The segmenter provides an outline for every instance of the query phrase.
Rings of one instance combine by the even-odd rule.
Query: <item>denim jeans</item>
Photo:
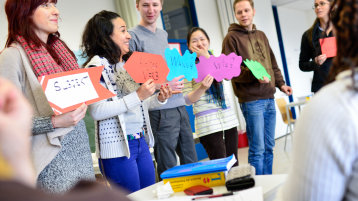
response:
[[[264,100],[259,100],[242,103],[240,105],[242,111],[246,121],[246,130],[248,138],[249,146],[249,153],[248,160],[251,165],[255,167],[257,175],[268,174],[272,174],[273,154],[273,148],[275,144],[275,140],[274,138],[275,134],[276,116],[275,103],[273,99],[262,99]]]
[[[99,163],[100,165],[102,160],[103,166],[105,173],[106,178],[111,182],[125,189],[131,193],[151,185],[155,183],[155,173],[153,161],[144,137],[137,139],[129,140],[130,158],[122,157],[107,159],[99,159]],[[101,170],[102,174],[103,172],[102,168]]]

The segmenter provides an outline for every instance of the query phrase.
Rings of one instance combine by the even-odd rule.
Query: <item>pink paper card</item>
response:
[[[227,79],[229,80],[240,75],[241,71],[240,67],[242,62],[242,56],[238,56],[234,53],[230,53],[232,54],[226,55],[222,54],[218,57],[211,55],[209,59],[208,59],[204,57],[203,56],[199,57],[200,62],[196,65],[198,72],[198,78],[194,81],[199,82],[200,82],[209,74],[215,78],[218,82],[222,81],[223,79]]]
[[[329,37],[327,38],[319,39],[321,47],[322,54],[326,54],[327,58],[334,57],[336,56],[337,49],[336,44],[336,38],[334,37]]]

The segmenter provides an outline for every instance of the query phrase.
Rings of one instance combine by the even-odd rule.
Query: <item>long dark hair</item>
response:
[[[37,47],[44,46],[56,62],[59,64],[61,63],[55,51],[51,46],[60,36],[59,32],[54,33],[49,35],[47,43],[42,42],[39,37],[35,34],[34,29],[35,26],[32,17],[36,9],[41,5],[48,2],[57,3],[57,0],[7,0],[5,4],[5,11],[7,16],[8,22],[8,35],[5,47],[9,47],[12,43],[17,41],[16,36],[18,35],[23,37],[27,42],[31,42]],[[63,43],[70,53],[75,57],[75,55],[69,49],[64,42]]]
[[[111,64],[115,64],[119,62],[119,58],[121,54],[121,50],[113,41],[110,37],[112,35],[114,27],[112,21],[113,19],[120,18],[120,15],[114,12],[103,10],[92,17],[87,23],[83,32],[81,49],[83,50],[83,56],[88,58],[84,65],[85,65],[96,55],[101,57],[105,57]],[[125,60],[125,57],[122,58]]]
[[[356,83],[354,78],[355,70],[358,66],[358,28],[358,0],[336,0],[332,7],[334,10],[331,20],[336,31],[337,49],[337,54],[333,61],[333,65],[330,72],[330,77],[333,78],[339,73],[350,68],[352,69],[353,82]],[[354,90],[358,91],[358,86],[354,85]]]

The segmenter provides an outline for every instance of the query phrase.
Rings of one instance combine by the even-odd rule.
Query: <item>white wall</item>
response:
[[[277,8],[280,22],[280,24],[287,63],[291,85],[293,89],[293,96],[295,101],[299,97],[306,96],[311,94],[311,85],[313,74],[313,72],[302,72],[299,68],[299,60],[300,48],[302,35],[312,24],[315,19],[315,15],[312,9],[306,10],[300,10],[282,6]],[[282,122],[282,117],[277,115],[277,122]],[[296,114],[299,118],[299,111],[296,107]],[[278,132],[283,133],[286,131],[282,129]],[[286,96],[286,100],[288,103],[288,99]],[[276,136],[280,134],[277,132]]]
[[[7,20],[4,8],[4,5],[6,0],[0,0],[0,51],[4,48],[7,36],[7,32],[8,26]]]
[[[308,13],[313,13],[313,10],[305,11],[301,10],[297,10],[289,8],[279,7],[278,12],[280,20],[281,30],[283,34],[283,40],[290,77],[291,84],[294,91],[294,97],[297,97],[309,95],[311,92],[311,83],[313,75],[313,72],[302,72],[299,68],[299,59],[301,40],[302,35],[312,24],[314,20],[314,16],[308,16]]]
[[[59,10],[61,19],[59,26],[60,26],[59,31],[63,40],[64,40],[71,50],[78,50],[81,42],[81,39],[84,28],[88,20],[95,14],[102,10],[115,11],[115,5],[114,0],[100,0],[102,1],[94,0],[61,0],[57,2],[57,7]]]
[[[198,22],[199,26],[205,30],[208,34],[211,40],[210,43],[210,48],[213,49],[214,53],[215,56],[219,56],[221,53],[223,36],[220,27],[220,19],[217,8],[216,4],[216,0],[195,0],[196,14],[197,12]]]

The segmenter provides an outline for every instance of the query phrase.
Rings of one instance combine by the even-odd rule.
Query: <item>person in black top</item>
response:
[[[312,26],[308,30],[304,32],[301,42],[301,48],[299,60],[299,66],[301,70],[305,72],[314,71],[312,83],[311,91],[315,93],[325,84],[332,62],[333,58],[329,58],[324,54],[322,54],[319,38],[333,37],[332,27],[330,21],[329,16],[331,5],[334,0],[316,0],[313,7],[317,17]]]

